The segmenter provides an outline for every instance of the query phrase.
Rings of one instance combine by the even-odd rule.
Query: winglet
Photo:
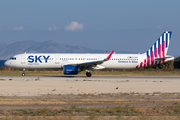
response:
[[[107,51],[105,51],[105,54],[107,54]]]
[[[107,60],[109,60],[111,57],[114,51],[113,49],[112,51],[106,59]]]

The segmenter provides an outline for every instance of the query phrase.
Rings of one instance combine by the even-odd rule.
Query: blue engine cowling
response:
[[[64,74],[78,74],[78,66],[72,65],[64,65]]]

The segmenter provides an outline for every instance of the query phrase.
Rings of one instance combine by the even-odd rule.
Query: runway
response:
[[[24,76],[26,77],[18,76],[0,76],[0,96],[33,96],[50,95],[77,94],[101,94],[106,93],[104,94],[113,93],[157,93],[155,92],[162,93],[180,93],[180,76],[120,76],[112,75],[114,76],[106,75],[95,75],[89,78],[90,77],[80,76],[67,76],[61,75],[59,76]]]

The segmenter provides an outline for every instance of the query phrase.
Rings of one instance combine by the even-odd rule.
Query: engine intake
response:
[[[72,65],[64,65],[64,74],[78,74],[78,66]]]

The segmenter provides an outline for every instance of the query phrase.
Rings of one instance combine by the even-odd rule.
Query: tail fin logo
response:
[[[157,64],[157,61],[155,61],[155,58],[162,58],[166,57],[166,56],[168,49],[171,37],[172,32],[170,31],[165,31],[162,35],[146,53],[147,57],[146,60],[147,58],[147,62],[146,64],[147,66],[155,64]],[[158,62],[161,63],[161,61]],[[164,62],[163,60],[162,62]]]
[[[159,64],[165,62],[166,56],[168,49],[172,33],[171,31],[165,31],[154,44],[145,54],[146,57],[144,58],[142,62],[140,62],[140,65],[137,65],[136,68],[150,66],[150,65]]]

